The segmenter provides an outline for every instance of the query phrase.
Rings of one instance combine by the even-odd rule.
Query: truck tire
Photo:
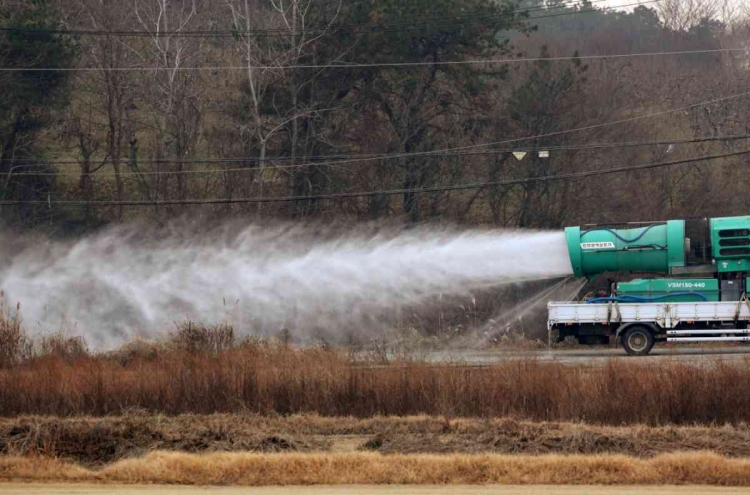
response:
[[[625,331],[622,337],[622,344],[628,355],[635,356],[643,356],[648,355],[654,345],[654,337],[652,332],[645,326],[634,326]]]

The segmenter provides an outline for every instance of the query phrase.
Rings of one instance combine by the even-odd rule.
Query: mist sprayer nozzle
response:
[[[656,223],[635,228],[617,229],[606,227],[591,227],[584,230],[580,227],[567,227],[565,233],[569,255],[574,275],[581,277],[592,277],[604,272],[631,271],[638,272],[669,273],[671,268],[685,266],[686,254],[685,221],[675,220],[661,223]]]

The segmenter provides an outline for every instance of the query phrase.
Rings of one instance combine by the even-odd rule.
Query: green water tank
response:
[[[607,227],[594,227],[588,228],[570,227],[565,230],[570,259],[576,276],[593,276],[603,272],[626,271],[658,273],[669,273],[671,268],[685,266],[686,258],[685,222],[680,219],[666,222],[644,225],[640,227],[624,229],[614,229]]]
[[[617,296],[632,296],[644,298],[658,298],[662,302],[685,302],[720,301],[719,282],[716,278],[699,278],[695,279],[675,278],[659,278],[655,279],[637,279],[626,282],[617,283]]]

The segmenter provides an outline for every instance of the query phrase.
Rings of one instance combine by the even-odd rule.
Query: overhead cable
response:
[[[12,200],[0,201],[0,206],[15,205],[84,206],[130,206],[141,207],[183,205],[206,205],[260,203],[275,203],[320,200],[332,200],[408,194],[416,194],[483,189],[481,188],[517,185],[531,183],[571,180],[636,171],[654,169],[739,156],[750,154],[750,150],[678,160],[643,164],[535,177],[431,187],[332,193],[312,195],[252,198],[230,198],[167,200],[127,200],[119,201],[105,200],[32,200],[26,201]]]
[[[208,66],[130,67],[0,67],[0,72],[140,72],[163,71],[213,71],[270,70],[334,69],[379,68],[403,68],[433,66],[452,66],[494,64],[509,64],[535,62],[553,62],[583,60],[608,60],[670,56],[683,56],[705,54],[732,53],[747,53],[749,48],[741,47],[715,49],[672,51],[648,52],[602,55],[587,55],[544,57],[534,57],[491,59],[477,59],[453,61],[388,62],[378,63],[354,63],[282,65],[260,65]]]
[[[425,25],[453,27],[471,22],[482,21],[504,20],[509,16],[537,12],[546,12],[568,8],[570,11],[537,16],[531,16],[519,20],[530,21],[553,17],[583,14],[593,12],[605,13],[615,9],[657,3],[662,0],[646,0],[646,1],[602,8],[578,9],[579,4],[544,7],[533,7],[526,9],[511,9],[487,15],[487,13],[419,18],[404,22],[383,24],[363,23],[355,23],[336,25],[331,27],[294,30],[288,28],[224,30],[181,30],[177,31],[121,30],[114,31],[75,29],[39,29],[17,26],[8,26],[0,27],[0,32],[14,32],[32,35],[37,34],[83,36],[173,38],[234,38],[245,35],[256,37],[282,37],[305,34],[320,34],[328,32],[338,32],[348,30],[363,30],[386,33],[404,31],[422,30]],[[600,3],[609,0],[592,0],[589,4]]]
[[[560,145],[498,149],[479,151],[448,152],[417,156],[416,158],[477,156],[507,154],[518,152],[531,153],[543,151],[573,151],[687,144],[696,144],[712,142],[723,142],[750,139],[750,134],[671,140],[641,141]],[[258,167],[242,167],[201,170],[176,170],[110,173],[94,172],[87,173],[78,171],[38,172],[31,171],[9,172],[14,176],[59,176],[64,175],[105,177],[110,176],[150,176],[196,174],[207,174],[257,171]],[[355,162],[361,164],[367,161],[386,159],[393,155],[375,154],[354,154],[352,155],[325,155],[305,158],[312,160],[322,160],[290,165],[267,165],[267,169],[296,169],[317,166],[335,166],[348,163],[347,158],[355,156],[364,161]],[[283,157],[268,157],[261,159],[254,157],[243,157],[219,159],[200,159],[180,160],[176,159],[138,160],[137,164],[177,164],[186,165],[256,163],[291,160],[287,155]],[[12,162],[15,168],[28,168],[36,166],[63,165],[72,165],[79,166],[84,163],[80,160],[16,160]],[[127,160],[121,160],[121,165],[127,165]]]

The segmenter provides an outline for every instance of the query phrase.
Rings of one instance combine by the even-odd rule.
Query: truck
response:
[[[567,247],[574,275],[595,282],[606,273],[626,274],[633,277],[623,281],[607,280],[605,287],[588,294],[578,301],[548,302],[548,328],[551,338],[561,341],[572,336],[582,345],[608,344],[613,341],[623,346],[628,355],[641,356],[649,354],[656,344],[667,342],[685,343],[698,342],[750,342],[750,302],[747,295],[750,291],[750,216],[729,217],[573,227],[565,228]]]

